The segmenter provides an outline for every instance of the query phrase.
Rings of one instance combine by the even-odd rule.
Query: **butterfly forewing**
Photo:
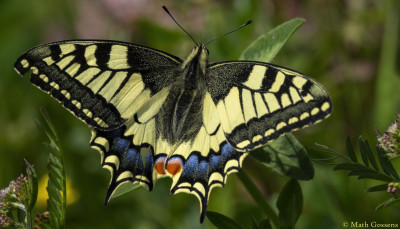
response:
[[[287,132],[298,129],[317,122],[327,117],[332,111],[331,101],[328,94],[320,84],[311,78],[300,73],[267,63],[249,61],[245,62],[234,61],[212,64],[208,70],[208,80],[207,89],[215,104],[228,142],[236,149],[240,151],[248,151],[263,145]]]
[[[68,110],[91,126],[102,129],[112,129],[122,125],[127,120],[131,118],[139,108],[174,80],[174,70],[182,61],[178,58],[160,51],[127,43],[112,41],[63,41],[39,46],[30,50],[18,59],[14,68],[22,75],[32,70],[31,83],[50,94],[64,105]]]

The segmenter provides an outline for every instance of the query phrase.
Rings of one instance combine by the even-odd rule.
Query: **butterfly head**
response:
[[[191,74],[196,74],[197,71],[199,71],[198,73],[205,75],[206,69],[206,67],[208,63],[208,58],[209,52],[207,48],[203,45],[199,45],[194,47],[188,57],[184,60],[183,65],[183,69],[188,69],[190,75]]]
[[[200,68],[203,72],[205,74],[206,67],[208,63],[209,50],[204,46],[206,45],[201,45],[197,47],[199,55],[199,62]]]

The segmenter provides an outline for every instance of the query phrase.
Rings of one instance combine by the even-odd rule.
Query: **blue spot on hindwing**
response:
[[[154,164],[154,160],[153,153],[150,149],[148,153],[145,157],[145,168],[148,169],[146,168],[152,169],[152,168]]]
[[[198,167],[198,171],[199,175],[203,177],[206,176],[207,176],[208,172],[208,168],[209,166],[207,162],[205,161],[201,161]]]
[[[122,138],[116,138],[114,141],[114,149],[118,155],[122,155],[124,151],[125,152],[129,146],[130,142],[128,139]]]
[[[229,144],[227,143],[222,147],[221,151],[222,159],[225,160],[229,157],[230,157],[232,152],[234,152],[234,151],[233,147]]]
[[[197,155],[191,155],[187,160],[183,168],[183,172],[184,174],[188,173],[191,174],[195,173],[199,163],[199,160]]]
[[[139,160],[141,158],[139,152],[136,150],[131,148],[127,150],[125,156],[125,161],[130,164],[135,164],[137,160]]]
[[[209,161],[211,171],[212,170],[216,169],[219,166],[221,162],[221,156],[219,155],[213,155],[215,154],[211,155]]]
[[[139,151],[133,148],[129,148],[126,152],[122,162],[124,167],[129,170],[133,172],[139,172],[140,170],[140,174],[143,170],[143,161],[141,155]]]

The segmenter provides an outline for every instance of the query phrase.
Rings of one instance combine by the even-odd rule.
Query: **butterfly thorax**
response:
[[[157,117],[157,124],[162,126],[160,133],[161,137],[172,144],[177,144],[181,142],[193,140],[193,136],[196,136],[201,127],[202,119],[201,113],[203,104],[203,99],[205,92],[205,78],[208,55],[207,49],[203,46],[199,46],[194,48],[190,54],[182,63],[177,74],[175,82],[171,86],[170,92]]]

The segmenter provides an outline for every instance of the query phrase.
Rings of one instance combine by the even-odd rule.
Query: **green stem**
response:
[[[26,227],[27,229],[31,229],[32,227],[32,209],[27,209],[26,214]]]
[[[278,216],[272,207],[265,199],[263,195],[252,181],[248,175],[243,171],[243,170],[236,174],[244,185],[246,189],[255,201],[268,217],[271,221],[273,225],[274,224],[275,228],[279,228],[279,223]]]
[[[377,125],[378,129],[382,129],[390,123],[393,117],[398,110],[397,109],[400,104],[399,96],[396,96],[400,83],[398,75],[396,72],[396,67],[398,64],[397,53],[399,41],[400,30],[399,15],[400,5],[398,0],[385,1],[386,7],[386,16],[385,20],[383,38],[378,69],[378,73],[376,85],[376,97],[375,122]]]

